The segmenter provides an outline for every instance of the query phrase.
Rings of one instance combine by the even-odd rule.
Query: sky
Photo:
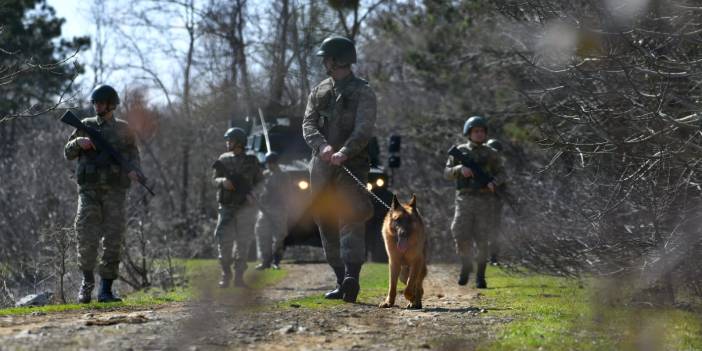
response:
[[[182,61],[178,55],[184,54],[187,47],[186,36],[184,30],[176,30],[169,32],[156,32],[142,31],[135,27],[123,30],[131,30],[130,34],[139,42],[140,48],[147,56],[147,64],[159,77],[172,92],[182,84],[178,81],[182,75]],[[56,16],[66,20],[62,28],[62,37],[69,38],[88,35],[93,39],[95,32],[95,25],[90,14],[90,8],[95,0],[47,0],[48,5],[52,6],[56,12]],[[113,86],[120,92],[130,85],[141,84],[142,86],[155,87],[153,80],[142,71],[134,69],[130,70],[122,69],[109,72],[104,82]],[[81,95],[88,96],[94,84],[94,73],[91,67],[94,53],[92,47],[77,57],[78,62],[85,65],[86,72],[76,80],[77,86],[81,87]],[[108,36],[105,60],[114,65],[122,65],[134,63],[137,58],[117,51],[116,39]],[[179,17],[159,16],[159,13],[149,12],[149,16],[157,21],[163,19],[163,24],[182,28]],[[153,103],[165,105],[168,100],[162,90],[151,88],[148,92],[148,98]],[[124,6],[128,6],[130,0],[102,0],[106,7],[116,9],[112,11],[125,10]],[[165,53],[161,50],[155,50],[148,45],[157,45],[161,48],[174,47],[176,55]],[[253,2],[252,11],[262,11],[266,2],[261,0]],[[250,69],[256,68],[256,62],[250,62]]]
[[[92,36],[92,26],[89,21],[88,10],[89,2],[85,1],[67,0],[47,0],[48,5],[52,6],[56,12],[57,17],[63,18],[67,21],[62,25],[62,37],[69,38],[80,36]],[[77,60],[81,63],[85,63],[89,62],[91,57],[89,52],[84,52],[79,54]],[[87,71],[79,81],[92,82],[92,72],[86,66]],[[88,90],[93,87],[84,87],[83,90]],[[87,95],[87,91],[82,95]]]
[[[56,16],[66,20],[62,27],[62,37],[69,38],[80,36],[89,36],[93,39],[95,32],[95,26],[90,14],[90,7],[93,1],[63,0],[47,0],[48,5],[52,6],[56,12]],[[77,79],[76,83],[80,90],[80,95],[87,97],[94,87],[94,73],[90,65],[93,60],[93,46],[87,51],[80,53],[76,59],[85,66],[85,73]],[[178,58],[170,57],[158,57],[158,55],[150,55],[151,66],[169,87],[177,84],[174,72],[179,68],[172,62]],[[121,70],[112,72],[105,78],[105,82],[97,82],[111,85],[121,92],[129,85],[133,85],[137,79],[138,73]],[[112,45],[115,41],[108,38],[108,47],[106,51],[106,62],[122,64],[131,58],[120,55]],[[151,102],[159,104],[166,104],[166,97],[158,91],[150,90],[149,95]],[[122,3],[126,5],[129,1],[123,0],[103,0],[109,6],[118,6]]]
[[[54,8],[58,17],[66,18],[66,23],[63,25],[62,30],[65,37],[71,37],[85,35],[90,35],[92,32],[92,27],[89,21],[88,10],[89,2],[85,1],[69,0],[47,0],[47,3]]]

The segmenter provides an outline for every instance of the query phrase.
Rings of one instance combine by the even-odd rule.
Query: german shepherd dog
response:
[[[427,274],[426,259],[426,237],[424,224],[416,206],[416,196],[413,195],[408,204],[400,204],[395,196],[393,198],[391,207],[386,215],[382,229],[382,233],[389,260],[389,288],[387,298],[378,307],[387,308],[394,306],[397,289],[398,278],[404,282],[406,286],[404,293],[405,298],[409,301],[407,308],[412,309],[422,309],[423,281]]]

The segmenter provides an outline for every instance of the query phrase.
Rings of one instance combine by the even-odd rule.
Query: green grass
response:
[[[367,263],[363,265],[360,277],[361,290],[358,297],[358,302],[374,305],[378,305],[381,301],[383,296],[387,293],[388,281],[388,269],[387,264],[373,263]],[[272,308],[290,308],[295,305],[298,308],[328,308],[345,304],[340,300],[328,300],[323,298],[323,292],[318,294],[302,298],[288,300],[277,304]]]
[[[186,301],[188,294],[182,289],[178,289],[174,291],[164,292],[163,291],[141,292],[135,293],[125,297],[123,302],[109,303],[99,303],[94,301],[89,304],[63,304],[49,305],[37,307],[20,307],[0,309],[0,316],[19,315],[24,315],[36,312],[45,313],[52,313],[70,311],[83,310],[87,311],[92,310],[102,310],[121,309],[133,307],[135,308],[160,305],[172,302]]]
[[[592,303],[598,284],[593,281],[583,283],[575,280],[538,275],[511,275],[490,266],[487,274],[490,289],[480,291],[484,295],[475,303],[488,309],[488,316],[512,318],[512,322],[493,325],[495,338],[480,346],[480,350],[638,350],[644,345],[656,350],[702,350],[702,320],[699,315],[675,309],[625,308],[620,303],[607,306]],[[13,308],[0,310],[0,316],[26,314],[37,311],[46,313],[76,310],[110,309],[149,306],[198,298],[203,291],[209,291],[215,298],[220,295],[231,297],[238,289],[214,289],[219,275],[218,263],[213,260],[188,260],[182,262],[186,269],[186,275],[190,288],[166,292],[154,290],[129,294],[122,303],[80,305],[76,304],[47,306],[35,308]],[[361,275],[361,287],[359,302],[374,305],[381,301],[387,290],[387,264],[368,263],[364,265]],[[303,308],[318,309],[344,305],[340,300],[325,300],[321,292],[308,297],[284,301],[264,308]],[[285,270],[260,272],[249,270],[246,279],[255,289],[275,284],[286,276]]]
[[[654,309],[628,308],[621,306],[599,306],[591,302],[595,284],[588,283],[584,284],[574,280],[538,275],[519,276],[509,275],[498,269],[490,268],[487,275],[490,289],[482,291],[491,314],[514,318],[512,322],[497,327],[497,335],[494,341],[479,348],[483,350],[641,350],[642,343],[656,350],[702,350],[702,324],[700,318],[692,313],[671,309]]]
[[[215,260],[180,260],[176,263],[185,267],[185,277],[188,282],[187,287],[180,287],[170,291],[164,291],[160,289],[150,289],[146,291],[137,291],[124,296],[122,302],[112,303],[99,303],[95,301],[89,304],[60,304],[35,307],[21,307],[0,309],[0,316],[33,314],[33,312],[48,313],[83,310],[87,311],[94,310],[141,308],[151,306],[156,306],[168,303],[188,301],[200,297],[205,287],[215,287],[219,278],[219,263]],[[257,289],[274,284],[283,279],[287,273],[284,269],[276,270],[256,271],[250,268],[246,273],[245,280],[250,283],[252,288]],[[214,291],[216,296],[221,295],[230,295],[242,290],[235,288],[227,289],[207,289]]]

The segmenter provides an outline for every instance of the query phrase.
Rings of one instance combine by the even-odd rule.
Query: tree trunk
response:
[[[282,5],[278,20],[277,33],[277,37],[273,47],[273,75],[271,81],[269,100],[266,113],[274,115],[278,114],[283,105],[282,101],[285,85],[285,79],[287,75],[287,70],[286,55],[288,47],[288,26],[290,15],[288,0],[282,0]]]
[[[244,29],[245,25],[244,14],[244,9],[246,4],[246,0],[237,0],[237,5],[239,8],[237,26],[237,34],[242,44],[236,48],[236,60],[238,63],[243,85],[247,109],[247,113],[251,115],[255,114],[256,109],[253,104],[253,94],[248,72],[245,48],[246,48],[244,37]]]

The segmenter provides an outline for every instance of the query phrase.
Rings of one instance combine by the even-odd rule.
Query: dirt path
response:
[[[236,350],[240,349],[261,350],[409,350],[423,349],[446,350],[470,350],[473,345],[490,337],[490,325],[507,322],[504,318],[494,317],[476,290],[457,286],[454,281],[456,269],[450,266],[431,265],[425,286],[426,296],[423,310],[417,311],[398,308],[380,309],[376,306],[381,300],[352,305],[348,304],[320,309],[298,308],[270,309],[270,304],[294,298],[319,295],[331,288],[332,274],[326,265],[320,264],[286,265],[289,272],[285,279],[275,286],[251,295],[225,297],[205,289],[201,301],[184,304],[171,304],[148,310],[128,310],[84,312],[71,312],[42,315],[0,317],[0,350],[90,349],[139,350],[181,349],[192,350]],[[123,323],[105,326],[94,326],[86,324],[107,321],[111,318]],[[405,305],[404,299],[398,296],[398,304]]]

